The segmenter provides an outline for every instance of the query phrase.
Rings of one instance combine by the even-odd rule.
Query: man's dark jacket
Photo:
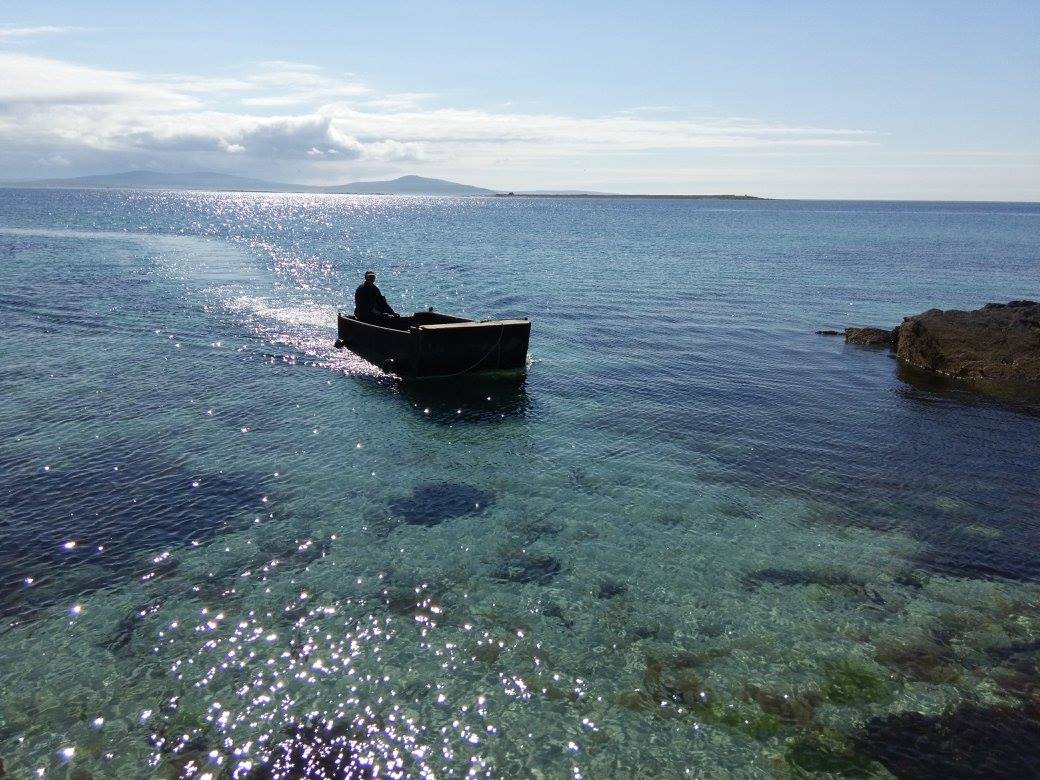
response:
[[[388,315],[392,316],[396,314],[375,284],[364,283],[357,288],[355,295],[355,318],[364,321],[378,321]]]

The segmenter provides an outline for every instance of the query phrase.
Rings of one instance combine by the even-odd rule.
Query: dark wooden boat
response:
[[[531,322],[527,319],[512,319],[479,321],[428,311],[418,312],[399,327],[376,325],[360,321],[352,316],[338,315],[338,331],[337,348],[346,348],[388,372],[407,379],[455,376],[469,373],[499,371],[519,371],[526,367]]]

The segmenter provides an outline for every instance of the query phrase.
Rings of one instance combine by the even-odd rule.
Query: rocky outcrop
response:
[[[1014,300],[1007,303],[988,303],[981,309],[970,311],[933,309],[904,319],[903,323],[891,330],[877,327],[847,328],[844,333],[846,343],[874,347],[889,347],[904,365],[936,374],[972,382],[980,390],[1004,396],[1006,390],[1016,397],[1022,389],[1032,398],[1035,393],[1040,399],[1040,303],[1027,300]],[[836,331],[816,331],[820,335],[835,335]]]
[[[909,365],[959,379],[1040,386],[1040,304],[1032,301],[1013,301],[1006,304],[990,303],[980,310],[968,311],[933,309],[905,319],[899,327],[895,347],[898,358]]]
[[[872,327],[865,327],[861,328],[847,328],[844,333],[845,343],[869,346],[881,346],[892,347],[899,331],[898,327],[894,329],[887,329]]]

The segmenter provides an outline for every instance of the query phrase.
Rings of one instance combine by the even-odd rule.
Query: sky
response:
[[[279,181],[328,185],[417,173],[502,190],[573,189],[652,194],[748,194],[775,197],[1040,201],[1040,0],[968,2],[812,0],[700,2],[559,1],[407,2],[228,2],[80,2],[4,0],[0,8],[0,180],[61,177],[141,169],[181,172],[208,170]]]

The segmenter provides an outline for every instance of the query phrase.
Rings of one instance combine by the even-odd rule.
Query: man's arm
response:
[[[379,297],[382,307],[383,311],[393,316],[397,316],[397,314],[380,291]]]

